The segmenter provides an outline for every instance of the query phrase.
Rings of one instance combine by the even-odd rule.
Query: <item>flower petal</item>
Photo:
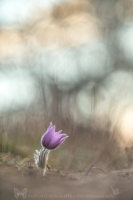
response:
[[[55,135],[61,135],[62,131],[63,130],[59,130],[61,131],[55,132]]]
[[[47,132],[46,130],[46,134],[45,132],[41,139],[41,142],[42,146],[46,147],[46,149],[49,144],[55,133],[55,126],[51,127]]]
[[[58,134],[54,135],[54,136],[51,141],[50,144],[51,145],[60,139],[64,138],[66,135],[65,133],[61,134]]]
[[[53,150],[57,148],[64,142],[67,137],[66,135],[66,137],[61,139],[58,143],[57,145],[57,143],[53,146],[52,146],[51,150]]]
[[[57,148],[68,136],[65,134],[58,134],[60,135],[55,135],[52,139],[48,147],[50,148],[48,149],[52,149],[50,150]]]
[[[46,132],[52,127],[53,127],[53,125],[51,121],[50,124]]]

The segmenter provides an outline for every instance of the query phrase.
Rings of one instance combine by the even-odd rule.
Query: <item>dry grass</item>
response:
[[[96,165],[100,165],[100,164],[106,168],[113,163],[113,167],[118,169],[123,168],[128,168],[127,161],[124,152],[120,153],[120,149],[113,144],[107,136],[107,133],[103,135],[102,133],[95,132],[90,129],[85,129],[82,127],[74,127],[69,123],[64,123],[61,117],[59,121],[56,114],[56,118],[52,117],[53,119],[53,123],[58,125],[57,126],[56,130],[63,129],[63,132],[68,133],[69,137],[59,148],[51,152],[49,159],[49,164],[56,168],[68,170],[72,169],[81,170],[88,168],[92,163],[96,163]],[[37,105],[35,109],[30,107],[28,111],[19,112],[13,115],[4,116],[1,120],[1,124],[0,147],[0,152],[10,152],[15,155],[19,155],[22,157],[28,157],[29,155],[33,155],[34,151],[41,148],[40,140],[42,135],[47,128],[51,120],[48,118],[46,123],[37,113]]]

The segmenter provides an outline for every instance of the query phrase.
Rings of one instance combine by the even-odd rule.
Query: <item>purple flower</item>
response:
[[[62,130],[61,130],[57,132],[55,132],[55,126],[52,125],[52,122],[51,122],[49,127],[46,132],[46,134],[45,132],[41,139],[41,145],[49,150],[53,150],[60,146],[65,140],[68,136],[64,133],[62,133]]]

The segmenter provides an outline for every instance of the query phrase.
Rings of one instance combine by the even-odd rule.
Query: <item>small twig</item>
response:
[[[97,167],[93,167],[93,169],[99,169],[108,174],[110,173],[101,168]]]
[[[86,177],[92,169],[99,169],[108,174],[110,173],[108,172],[103,169],[98,167],[94,167],[94,164],[92,164],[89,168],[86,173]]]
[[[87,176],[91,170],[94,165],[92,164],[88,170],[87,169],[86,176]]]
[[[15,165],[18,169],[19,170],[21,170],[21,168],[17,162]]]
[[[48,170],[51,170],[52,168],[48,163],[47,166]]]

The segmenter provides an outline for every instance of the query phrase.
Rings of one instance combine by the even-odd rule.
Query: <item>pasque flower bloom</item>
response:
[[[55,126],[52,125],[52,122],[51,122],[49,127],[44,135],[42,136],[41,141],[41,145],[46,148],[50,150],[53,150],[60,146],[60,144],[62,144],[68,136],[64,133],[62,134],[61,135],[62,131],[63,130],[61,130],[57,132],[55,132]]]
[[[35,150],[34,157],[35,163],[38,168],[43,169],[43,174],[44,176],[47,168],[48,155],[49,157],[50,150],[53,150],[60,146],[65,140],[68,136],[65,133],[61,134],[62,132],[62,130],[61,130],[57,132],[55,132],[55,125],[54,127],[51,121],[50,125],[47,130],[44,134],[41,139],[41,143],[42,147],[40,150],[41,151]]]

